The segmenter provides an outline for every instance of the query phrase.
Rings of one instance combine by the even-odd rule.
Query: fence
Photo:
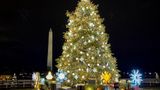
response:
[[[33,86],[34,82],[31,80],[13,80],[15,81],[11,80],[0,80],[0,88],[33,88]]]

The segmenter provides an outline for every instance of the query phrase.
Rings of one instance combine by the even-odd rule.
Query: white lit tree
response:
[[[99,13],[98,15],[98,10],[96,5],[95,5],[89,0],[81,0],[78,4],[78,5],[74,12],[68,13],[70,12],[67,12],[67,16],[69,17],[67,28],[70,30],[66,32],[65,32],[64,36],[65,40],[65,42],[63,46],[63,50],[62,54],[57,60],[57,66],[59,70],[62,70],[67,73],[67,80],[64,82],[71,86],[76,84],[79,83],[85,83],[85,81],[90,79],[91,78],[95,78],[97,82],[97,84],[102,84],[101,76],[102,72],[106,71],[110,73],[111,75],[111,83],[114,83],[115,81],[119,76],[119,71],[117,68],[116,59],[111,52],[110,45],[108,42],[109,37],[107,33],[105,33],[105,26],[101,23],[103,23],[103,19],[101,19]]]

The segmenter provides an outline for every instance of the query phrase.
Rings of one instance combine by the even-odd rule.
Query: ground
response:
[[[139,90],[160,90],[160,88],[142,88]],[[33,89],[9,89],[12,90],[35,90]],[[8,90],[8,89],[7,88],[7,90]]]

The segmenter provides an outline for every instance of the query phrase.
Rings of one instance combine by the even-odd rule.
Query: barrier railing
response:
[[[33,86],[34,82],[31,80],[0,80],[0,88],[33,88]]]

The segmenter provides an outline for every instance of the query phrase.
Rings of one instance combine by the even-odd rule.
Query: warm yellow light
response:
[[[46,77],[46,79],[50,80],[54,78],[53,77],[51,71],[49,71]]]
[[[111,78],[111,74],[110,73],[105,71],[106,72],[102,73],[101,78],[102,81],[103,79],[103,83],[108,84],[110,82]]]

